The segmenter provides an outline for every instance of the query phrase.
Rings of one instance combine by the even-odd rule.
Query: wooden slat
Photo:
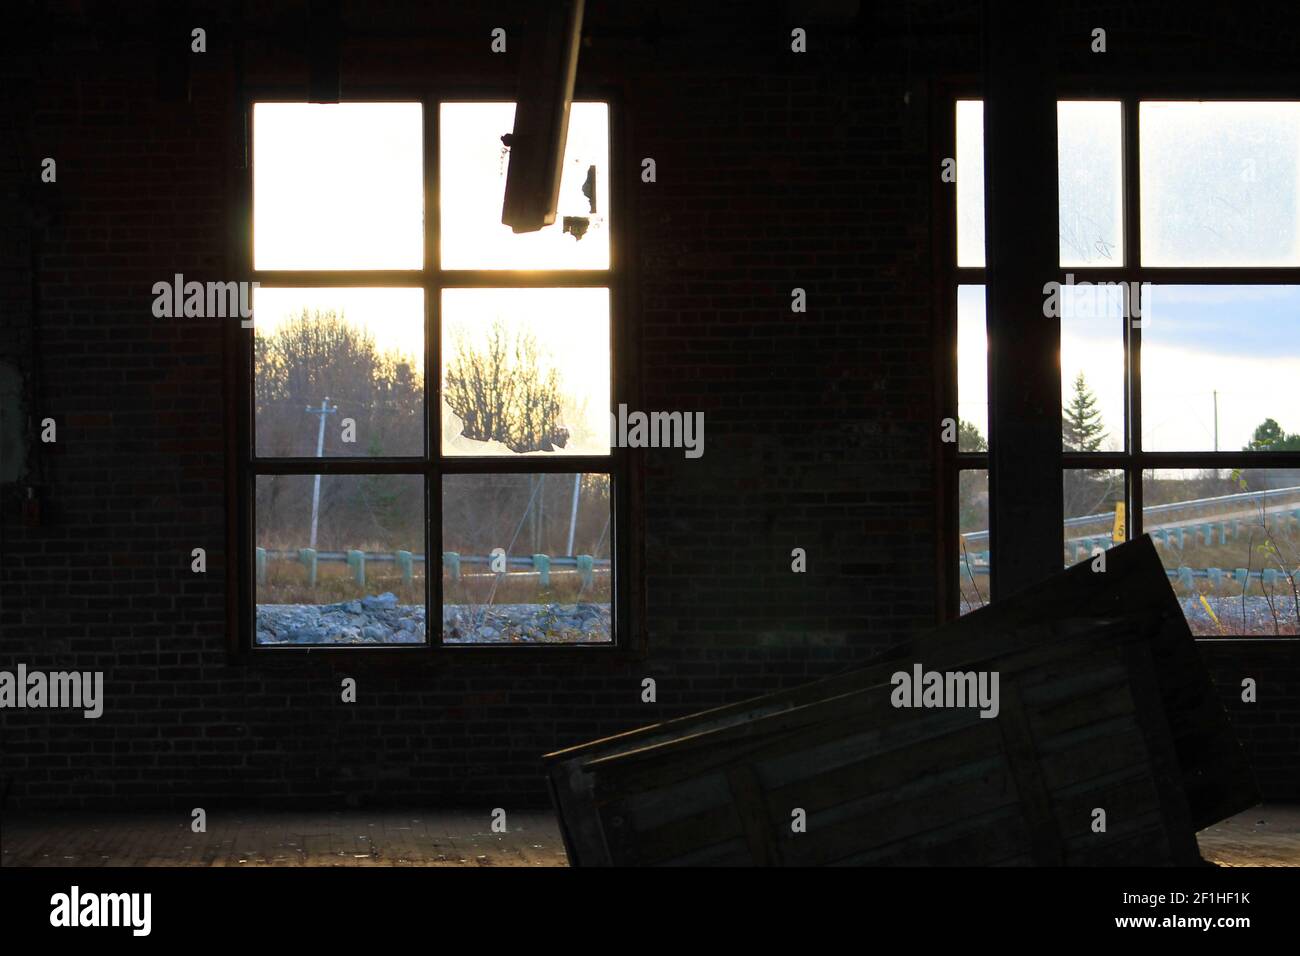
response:
[[[1047,787],[1037,759],[1037,752],[1029,717],[1016,684],[1010,683],[1001,688],[1001,712],[997,721],[1024,812],[1033,859],[1040,865],[1059,865],[1064,862],[1063,846]]]
[[[754,862],[761,865],[779,865],[782,861],[781,852],[772,831],[772,827],[762,786],[752,765],[746,764],[728,768],[727,776],[736,809]]]

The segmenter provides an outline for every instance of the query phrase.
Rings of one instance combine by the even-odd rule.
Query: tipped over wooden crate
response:
[[[1248,763],[1231,732],[1153,547],[1145,539],[1109,551],[1105,574],[1083,565],[893,650],[868,667],[787,691],[688,716],[546,756],[547,769],[570,860],[574,865],[715,864],[1067,864],[1196,862],[1195,831],[1257,802]],[[1002,711],[989,719],[968,708],[906,709],[893,706],[893,675],[918,665],[935,672],[998,672]]]

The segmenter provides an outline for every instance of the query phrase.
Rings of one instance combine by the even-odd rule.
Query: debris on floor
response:
[[[1195,833],[1259,802],[1250,766],[1228,722],[1153,545],[1146,537],[1110,550],[1104,573],[1085,563],[889,651],[858,670],[785,691],[680,718],[551,754],[544,760],[570,863],[577,865],[1189,865],[1201,863]]]

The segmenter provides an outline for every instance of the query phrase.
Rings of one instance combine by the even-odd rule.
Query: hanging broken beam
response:
[[[536,231],[555,222],[570,109],[574,87],[585,0],[555,0],[550,4],[545,34],[531,38],[523,52],[513,132],[502,140],[511,148],[501,221],[516,233]]]

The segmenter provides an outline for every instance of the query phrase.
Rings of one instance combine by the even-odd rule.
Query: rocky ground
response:
[[[1284,596],[1279,592],[1273,596],[1271,609],[1267,598],[1256,595],[1247,596],[1243,604],[1242,597],[1206,597],[1214,616],[1213,618],[1198,598],[1179,598],[1193,633],[1199,637],[1244,636],[1274,636],[1279,633],[1283,635],[1296,633],[1298,624],[1294,603],[1289,594]]]
[[[395,644],[422,643],[425,633],[425,607],[421,605],[400,605],[392,592],[352,601],[326,605],[257,605],[256,629],[258,645],[353,644]],[[611,613],[609,604],[515,604],[487,606],[453,605],[443,607],[443,639],[445,643],[587,643],[611,640]]]

